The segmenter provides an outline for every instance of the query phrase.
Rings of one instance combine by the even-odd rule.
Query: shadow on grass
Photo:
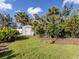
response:
[[[29,39],[29,37],[23,36],[19,36],[21,37],[17,37],[17,40]]]
[[[0,54],[0,58],[3,59],[10,59],[15,57],[20,54],[13,54],[13,51],[11,50],[9,51],[5,51],[1,53]]]
[[[14,41],[18,41],[25,40],[29,39],[29,36],[19,36],[17,37],[16,37]]]
[[[0,54],[0,59],[11,59],[19,55],[19,52],[18,54],[14,54],[14,52],[13,51],[8,49],[7,47],[6,49],[6,45],[2,44],[4,45],[0,45],[0,48],[2,47],[2,49],[0,49]],[[13,41],[11,42],[22,40],[26,40],[30,38],[25,36],[24,36],[20,36],[18,37]],[[13,37],[13,39],[14,39],[14,38]]]

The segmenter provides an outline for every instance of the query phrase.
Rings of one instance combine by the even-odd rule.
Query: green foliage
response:
[[[77,14],[72,15],[71,17],[69,17],[62,22],[58,21],[58,20],[51,24],[50,22],[45,26],[46,32],[47,34],[51,36],[56,38],[57,37],[78,37],[79,35],[79,15]]]
[[[61,36],[61,33],[63,29],[62,30],[62,25],[60,23],[57,23],[53,24],[48,24],[47,26],[47,30],[46,30],[49,35],[53,37],[57,37]]]
[[[1,28],[0,31],[0,41],[4,40],[8,40],[8,38],[14,37],[20,33],[17,31],[17,30],[9,28]]]
[[[46,16],[47,17],[49,22],[51,23],[55,23],[53,22],[60,19],[60,10],[56,7],[52,7],[54,8],[49,8],[47,13]]]
[[[40,36],[44,36],[45,32],[45,30],[43,26],[44,25],[40,25],[36,27],[36,33],[40,35]]]
[[[51,8],[49,8],[47,13],[46,16],[42,17],[38,20],[37,21],[38,23],[36,27],[34,27],[36,30],[36,34],[37,32],[40,36],[41,32],[46,34],[48,36],[55,37],[53,38],[64,37],[62,38],[67,37],[79,37],[79,15],[77,10],[75,14],[75,10],[74,13],[71,15],[70,15],[73,8],[73,4],[71,4],[70,7],[69,7],[65,5],[64,8],[63,12],[59,12],[61,11],[59,9],[55,7]],[[41,24],[44,26],[39,25]],[[42,32],[43,31],[45,32]]]
[[[28,19],[29,19],[28,15],[24,12],[17,12],[15,16],[17,22],[23,24],[21,25],[26,25],[30,22],[29,21]]]
[[[63,24],[63,26],[65,30],[66,31],[70,32],[72,37],[75,37],[78,32],[79,34],[79,15],[76,14],[74,15],[70,18],[66,19]]]

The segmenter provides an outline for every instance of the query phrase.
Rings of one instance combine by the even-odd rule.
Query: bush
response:
[[[54,23],[56,24],[51,24],[47,26],[48,28],[49,29],[45,31],[47,31],[47,34],[51,35],[50,36],[55,38],[61,36],[61,33],[63,29],[61,24],[59,23]]]
[[[13,36],[14,37],[20,33],[17,31],[17,30],[9,28],[1,28],[0,31],[0,41],[8,41],[10,39],[11,41],[12,37],[14,40]]]

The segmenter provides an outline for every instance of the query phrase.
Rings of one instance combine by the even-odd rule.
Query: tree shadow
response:
[[[11,38],[8,42],[20,41],[23,40],[29,39],[29,36],[18,36],[14,38]]]
[[[20,36],[15,39],[17,40],[22,40],[29,39],[29,36]]]
[[[15,57],[20,54],[13,54],[13,51],[11,50],[7,51],[5,51],[1,53],[0,54],[0,58],[3,59],[10,59]]]
[[[28,40],[29,38],[29,36],[20,36],[16,37],[14,41],[9,41],[12,42],[24,40]]]

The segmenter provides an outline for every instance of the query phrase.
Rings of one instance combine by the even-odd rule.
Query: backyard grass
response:
[[[3,57],[0,58],[1,59],[79,59],[79,46],[77,45],[60,45],[54,44],[46,43],[43,41],[42,41],[35,37],[31,37],[28,39],[23,40],[12,42],[14,43],[11,43],[8,47],[10,51],[11,52],[7,53],[7,55]]]

